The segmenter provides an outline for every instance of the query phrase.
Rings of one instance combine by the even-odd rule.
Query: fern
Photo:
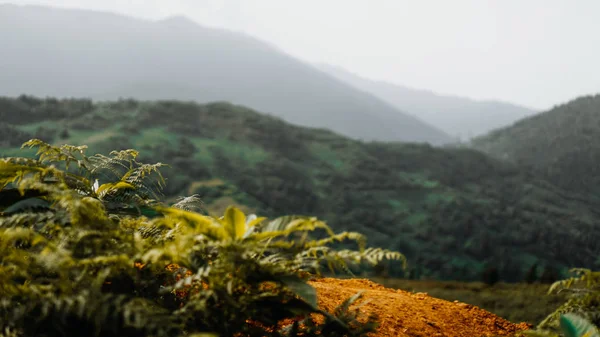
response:
[[[176,203],[172,205],[172,207],[188,211],[200,213],[205,213],[204,206],[204,202],[201,200],[199,195],[195,194],[187,197],[179,197]]]
[[[566,291],[570,292],[571,294],[567,301],[560,306],[552,313],[539,323],[535,331],[527,332],[531,336],[545,336],[550,337],[559,336],[566,333],[570,337],[568,330],[573,330],[567,326],[569,322],[581,322],[577,324],[584,324],[583,321],[589,322],[593,326],[600,326],[600,272],[596,272],[588,269],[576,268],[569,271],[575,275],[567,279],[558,281],[551,285],[547,294]]]
[[[542,330],[534,331],[525,331],[524,334],[531,337],[558,337],[562,334],[565,337],[600,337],[600,333],[597,328],[588,320],[579,315],[569,313],[559,316],[560,334],[555,332]]]
[[[332,314],[317,308],[316,292],[306,281],[311,273],[319,273],[324,265],[349,271],[348,265],[363,263],[375,264],[384,259],[404,260],[404,256],[396,252],[366,247],[366,239],[358,233],[335,233],[326,223],[315,218],[298,216],[269,219],[246,214],[231,206],[220,218],[202,214],[201,201],[197,195],[181,198],[170,207],[159,200],[164,181],[160,169],[165,165],[138,163],[135,150],[111,152],[110,156],[86,156],[86,146],[54,146],[33,139],[23,147],[38,147],[38,159],[8,158],[0,160],[0,195],[15,197],[14,202],[0,208],[0,329],[5,336],[200,336],[207,333],[229,336],[362,336],[374,329],[373,317],[360,318],[359,312],[348,309],[360,296],[352,297]],[[336,250],[331,246],[346,240],[357,242],[358,250]],[[314,314],[325,318],[321,323],[313,321]],[[296,320],[294,324],[283,326],[282,322]]]

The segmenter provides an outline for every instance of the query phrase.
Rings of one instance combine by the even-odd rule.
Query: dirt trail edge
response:
[[[529,329],[531,325],[524,323],[515,324],[475,306],[455,301],[451,302],[431,297],[423,293],[413,293],[401,290],[390,289],[365,279],[344,279],[322,278],[308,282],[317,289],[319,306],[327,310],[332,310],[344,300],[362,290],[364,292],[359,304],[361,312],[378,314],[379,324],[378,332],[371,336],[375,337],[394,336],[403,337],[407,336],[414,337],[471,337],[514,336],[517,332]]]

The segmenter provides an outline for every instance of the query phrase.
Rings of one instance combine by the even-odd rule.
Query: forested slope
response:
[[[595,209],[596,200],[585,195],[566,192],[514,166],[469,149],[442,149],[416,144],[360,142],[324,130],[299,127],[243,107],[224,103],[200,105],[189,102],[167,101],[142,102],[131,100],[93,103],[87,100],[57,100],[22,97],[0,99],[1,156],[16,155],[19,144],[33,137],[57,143],[87,144],[91,153],[130,148],[139,149],[143,162],[163,161],[173,167],[164,170],[168,181],[166,193],[171,196],[199,194],[211,212],[221,211],[231,203],[268,215],[299,213],[319,216],[328,221],[335,230],[356,230],[368,236],[370,244],[404,252],[409,260],[410,270],[406,276],[466,280],[479,280],[487,267],[497,267],[502,279],[514,281],[523,279],[525,273],[534,263],[559,269],[592,266],[600,249],[597,245],[600,235],[595,228],[600,216]],[[400,266],[390,266],[391,272],[398,275]]]
[[[581,97],[556,107],[546,112],[522,120],[509,127],[503,128],[473,140],[474,147],[494,156],[510,161],[531,170],[538,175],[567,190],[589,193],[600,196],[600,172],[598,164],[600,160],[600,95]]]

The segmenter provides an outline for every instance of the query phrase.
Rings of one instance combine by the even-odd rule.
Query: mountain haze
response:
[[[95,99],[115,99],[119,98],[196,100],[200,102],[225,101],[243,105],[278,116],[292,123],[314,127],[327,128],[358,139],[394,141],[427,142],[438,145],[453,141],[447,134],[371,95],[358,90],[291,57],[266,43],[240,33],[203,27],[184,17],[173,17],[157,22],[141,20],[109,13],[30,6],[0,5],[0,43],[2,47],[0,94],[16,96],[22,94],[63,97],[89,97]]]
[[[483,134],[497,128],[509,125],[517,120],[536,113],[535,111],[524,107],[508,103],[496,101],[477,101],[464,97],[440,95],[426,90],[420,90],[381,81],[375,81],[361,77],[339,67],[325,64],[317,64],[317,68],[363,91],[374,95],[400,109],[407,112],[455,137],[466,139]]]

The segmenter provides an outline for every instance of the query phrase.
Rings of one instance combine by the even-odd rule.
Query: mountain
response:
[[[476,101],[468,98],[453,96],[441,95],[425,90],[420,90],[381,81],[376,81],[364,78],[338,67],[325,64],[317,64],[317,68],[359,89],[376,96],[401,110],[409,112],[418,118],[440,129],[453,136],[465,139],[484,134],[494,129],[509,125],[522,118],[535,114],[537,112],[528,108],[508,103],[496,101]]]
[[[423,144],[362,142],[322,129],[300,127],[241,106],[224,103],[197,104],[192,102],[126,100],[95,102],[84,99],[44,99],[28,96],[0,99],[0,157],[20,155],[19,144],[33,137],[57,144],[89,145],[89,154],[132,148],[140,151],[139,161],[150,163],[161,161],[172,166],[163,170],[168,183],[165,193],[169,198],[199,194],[210,212],[221,212],[227,205],[235,204],[247,211],[268,215],[297,214],[315,215],[325,220],[337,231],[345,230],[358,231],[368,236],[371,245],[394,249],[406,254],[409,260],[409,277],[466,280],[479,280],[486,268],[498,268],[502,280],[521,281],[532,264],[562,271],[569,267],[593,267],[600,250],[600,232],[596,230],[600,215],[597,209],[598,199],[585,194],[565,191],[510,163],[492,158],[479,151],[463,148],[438,148]],[[403,275],[397,265],[388,265],[391,275]]]
[[[600,95],[591,95],[578,98],[564,104],[559,105],[550,110],[522,120],[509,127],[504,128],[473,140],[472,146],[491,155],[510,161],[531,170],[562,188],[574,191],[581,191],[600,196],[600,172],[597,167],[600,160]]]
[[[371,140],[426,142],[437,145],[453,141],[447,134],[371,95],[358,90],[291,57],[268,44],[240,33],[203,27],[184,17],[171,17],[157,22],[140,20],[108,13],[29,6],[0,5],[0,42],[2,46],[2,61],[0,65],[0,94],[9,95],[31,94],[41,96],[74,97],[89,97],[95,99],[117,99],[122,96],[143,99],[168,99],[193,100],[201,102],[224,101],[240,104],[281,117],[292,123],[307,126],[327,128],[358,139]]]

